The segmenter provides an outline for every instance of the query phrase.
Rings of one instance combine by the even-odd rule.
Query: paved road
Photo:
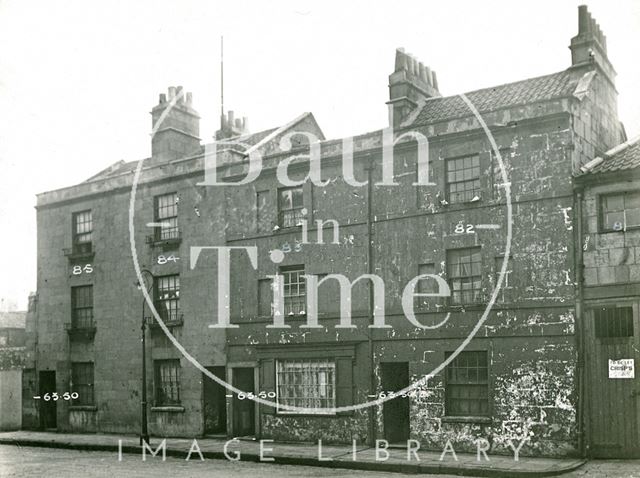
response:
[[[0,478],[117,478],[121,477],[134,478],[266,478],[315,477],[344,478],[362,477],[373,478],[397,478],[419,476],[394,473],[382,473],[300,466],[277,465],[246,462],[231,462],[224,460],[207,460],[200,462],[195,454],[192,461],[186,463],[183,459],[167,457],[166,463],[158,457],[142,462],[141,456],[124,454],[120,463],[116,452],[93,452],[57,449],[0,445]],[[578,470],[561,476],[565,478],[640,478],[640,460],[630,461],[610,461],[593,461]],[[426,477],[455,478],[449,475],[419,475]]]

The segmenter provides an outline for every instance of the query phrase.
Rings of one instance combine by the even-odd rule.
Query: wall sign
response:
[[[609,378],[620,379],[631,378],[631,379],[635,378],[634,359],[627,359],[613,360],[609,359],[608,364],[608,374]]]

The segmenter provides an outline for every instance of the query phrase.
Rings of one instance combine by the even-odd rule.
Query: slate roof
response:
[[[26,321],[26,312],[22,311],[17,311],[15,312],[0,312],[0,329],[5,328],[11,328],[24,329]]]
[[[609,172],[628,170],[640,168],[640,136],[637,137],[618,146],[610,150],[603,155],[603,161],[598,164],[586,173],[590,175]]]
[[[581,76],[570,70],[566,70],[556,73],[465,93],[467,97],[480,113],[518,105],[564,97],[571,96],[575,90]],[[468,116],[472,114],[468,107],[459,96],[454,96],[427,99],[414,120],[410,122],[412,126],[437,122],[455,118]]]

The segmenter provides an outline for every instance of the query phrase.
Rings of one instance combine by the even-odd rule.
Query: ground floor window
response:
[[[463,351],[447,366],[445,382],[445,415],[450,416],[489,416],[488,376],[488,360],[486,351]]]
[[[158,406],[180,405],[180,361],[176,359],[174,360],[159,360],[154,362],[155,374],[155,405]]]
[[[91,362],[76,362],[72,364],[71,391],[73,396],[74,391],[77,395],[77,398],[74,398],[72,404],[75,405],[94,405],[94,364]]]
[[[633,324],[633,311],[631,306],[623,307],[609,306],[611,307],[601,307],[594,310],[595,330],[595,334],[597,338],[606,338],[631,337],[634,335]]]
[[[336,403],[336,376],[335,361],[321,359],[319,360],[278,360],[276,370],[277,396],[278,404],[305,408],[305,414],[315,413],[326,414],[328,408],[334,408]],[[279,413],[297,413],[285,410],[279,410]]]

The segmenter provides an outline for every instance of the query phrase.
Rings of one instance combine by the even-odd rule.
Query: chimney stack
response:
[[[599,25],[588,10],[587,5],[582,5],[578,7],[578,34],[571,39],[570,48],[572,56],[572,67],[581,68],[583,67],[590,68],[598,67],[611,82],[615,84],[615,79],[616,73],[608,58],[607,53],[606,37],[603,33]]]
[[[240,118],[235,118],[234,111],[231,110],[226,114],[221,115],[221,127],[215,134],[215,139],[220,140],[227,139],[232,137],[244,135],[249,133],[248,126],[248,121],[246,117]]]
[[[390,99],[387,103],[389,110],[389,120],[390,126],[395,127],[399,126],[415,108],[420,100],[433,97],[440,97],[435,72],[399,47],[396,51],[395,64],[395,70],[389,77],[389,85]]]
[[[152,131],[156,130],[152,136],[152,162],[164,162],[195,154],[200,150],[199,126],[200,117],[192,105],[192,93],[185,93],[182,86],[168,88],[168,96],[160,93],[158,104],[151,110],[152,120]]]

